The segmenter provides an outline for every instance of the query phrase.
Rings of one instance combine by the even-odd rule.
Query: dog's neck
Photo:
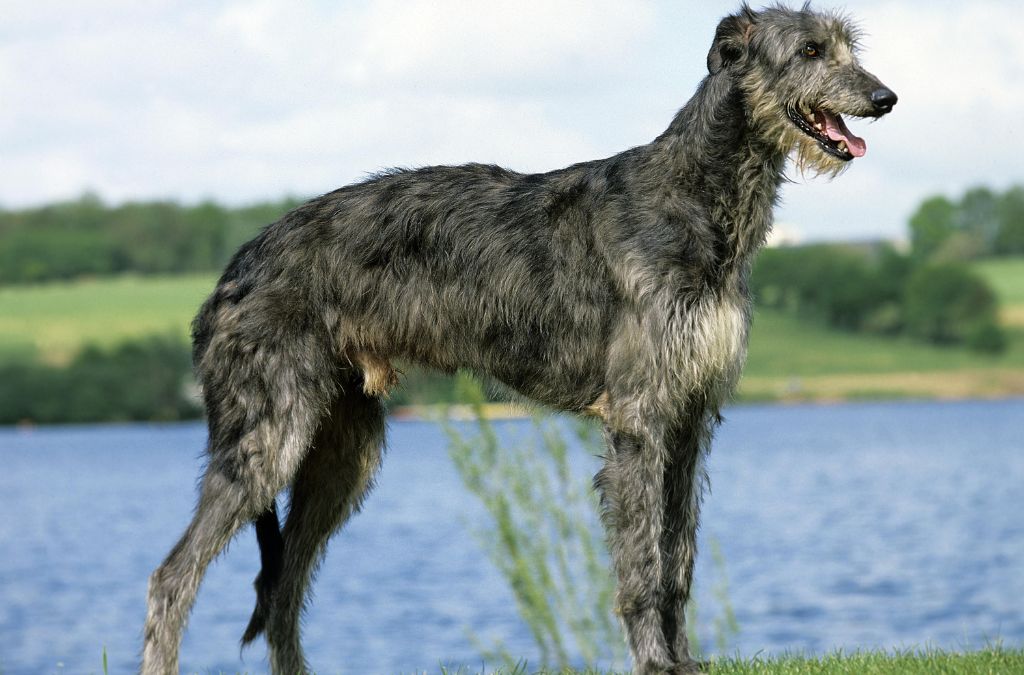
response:
[[[677,114],[670,126],[651,146],[659,160],[674,168],[663,180],[670,181],[670,189],[687,191],[690,198],[704,205],[715,227],[719,227],[726,243],[725,266],[745,276],[752,258],[765,242],[773,221],[773,210],[783,176],[786,155],[773,145],[758,137],[751,129],[743,92],[736,77],[727,71],[706,77],[694,96]]]

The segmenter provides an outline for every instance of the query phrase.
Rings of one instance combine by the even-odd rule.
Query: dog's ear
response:
[[[745,3],[739,13],[723,18],[717,27],[715,37],[707,58],[707,65],[709,73],[716,74],[729,64],[739,60],[747,50],[757,18],[756,14]]]

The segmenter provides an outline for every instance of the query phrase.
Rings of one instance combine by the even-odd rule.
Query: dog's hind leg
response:
[[[212,459],[202,481],[200,498],[192,521],[181,538],[158,569],[150,577],[144,639],[142,672],[148,674],[164,674],[178,671],[178,654],[183,629],[203,576],[208,565],[221,551],[240,528],[268,508],[276,492],[284,486],[286,478],[270,470],[257,481],[250,478],[251,465],[242,469],[232,464]],[[272,454],[281,446],[305,446],[309,440],[301,429],[292,428],[282,432],[274,422],[262,422],[239,443],[259,443],[262,447],[259,454]]]
[[[242,526],[268,510],[278,492],[290,482],[313,438],[317,414],[309,411],[325,410],[334,384],[324,377],[324,369],[310,359],[292,359],[286,350],[260,348],[254,353],[239,353],[236,343],[226,341],[212,346],[196,365],[203,383],[209,421],[209,459],[194,516],[186,531],[157,570],[150,577],[141,672],[148,675],[178,673],[178,654],[184,625],[207,567]]]
[[[243,647],[252,641],[265,630],[267,617],[270,611],[272,596],[278,584],[283,566],[284,541],[280,529],[276,500],[271,502],[270,507],[255,520],[255,527],[261,562],[261,569],[254,582],[257,598],[256,605],[241,641]]]
[[[359,507],[372,482],[381,458],[385,427],[383,406],[378,398],[368,396],[355,386],[345,386],[345,392],[337,397],[329,414],[322,422],[313,445],[301,464],[292,487],[289,511],[283,531],[284,545],[283,565],[277,589],[273,593],[266,627],[272,672],[291,675],[308,671],[300,641],[300,617],[308,587],[325,552],[328,539]]]

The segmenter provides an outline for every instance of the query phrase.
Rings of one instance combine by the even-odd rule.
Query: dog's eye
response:
[[[807,43],[803,48],[802,52],[805,57],[812,58],[816,58],[820,56],[820,50],[818,45],[814,43]]]

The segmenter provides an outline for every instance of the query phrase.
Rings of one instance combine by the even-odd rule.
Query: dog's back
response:
[[[236,339],[214,349],[246,342],[287,341],[297,329],[321,342],[324,360],[338,358],[347,366],[355,352],[366,351],[386,360],[400,359],[447,371],[465,367],[489,374],[527,396],[562,409],[581,410],[600,394],[611,318],[615,313],[619,293],[606,262],[605,240],[621,226],[626,197],[608,193],[603,175],[608,160],[548,174],[522,175],[491,166],[438,167],[388,173],[317,198],[268,227],[238,252],[193,324],[196,363],[200,365],[216,334],[235,334]]]

